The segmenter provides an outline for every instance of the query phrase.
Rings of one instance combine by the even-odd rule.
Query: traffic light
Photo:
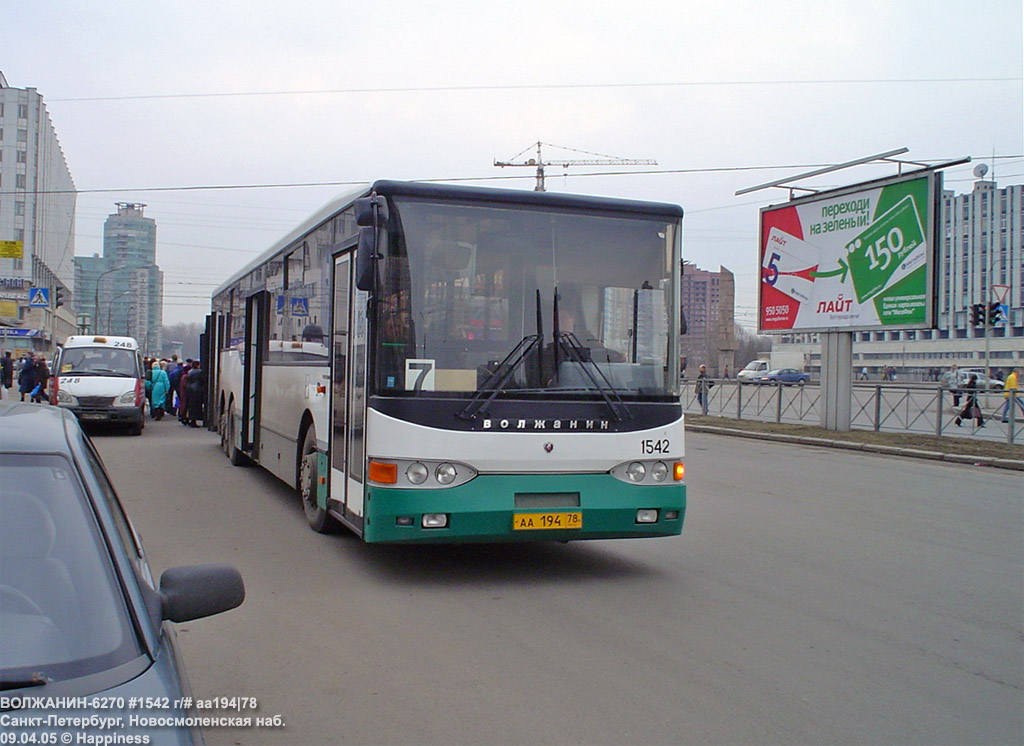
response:
[[[988,304],[988,312],[987,323],[990,325],[994,325],[1002,320],[1002,308],[1000,302],[992,302]]]
[[[55,299],[55,308],[60,308],[64,303],[64,296],[63,294],[64,288],[60,286],[56,286],[54,295]]]
[[[977,326],[984,323],[985,312],[985,308],[984,304],[972,304],[970,308],[970,322],[971,326]]]

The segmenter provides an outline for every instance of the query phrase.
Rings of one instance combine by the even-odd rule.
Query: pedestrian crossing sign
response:
[[[48,288],[37,287],[31,289],[29,295],[29,307],[49,307],[50,303],[50,289]]]

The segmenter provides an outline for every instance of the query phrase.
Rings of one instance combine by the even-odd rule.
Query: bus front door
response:
[[[330,507],[351,522],[347,507],[348,470],[347,465],[348,444],[349,376],[351,307],[351,262],[350,255],[335,257],[333,282],[331,351],[332,369],[331,379],[332,383],[330,437],[331,454]]]
[[[245,341],[243,368],[243,380],[241,438],[241,448],[254,459],[259,460],[260,393],[262,378],[262,368],[264,361],[264,351],[267,347],[268,295],[265,291],[246,298]]]

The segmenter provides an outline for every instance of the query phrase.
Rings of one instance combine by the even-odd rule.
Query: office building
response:
[[[103,256],[75,257],[75,277],[79,301],[79,311],[88,330],[94,333],[136,337],[144,353],[158,354],[161,342],[163,275],[156,263],[156,222],[144,215],[145,204],[118,202],[116,212],[109,215],[104,224]]]
[[[76,194],[73,180],[42,96],[33,88],[13,88],[0,71],[0,346],[15,352],[21,350],[50,351],[76,330],[73,304]]]

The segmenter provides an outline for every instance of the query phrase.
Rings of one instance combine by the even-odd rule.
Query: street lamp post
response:
[[[116,271],[123,269],[125,267],[114,267],[100,274],[97,278],[94,298],[93,329],[94,335],[99,333],[98,325],[99,317],[99,297],[100,285],[103,277]],[[108,311],[108,328],[109,326],[109,309]]]
[[[110,334],[113,327],[112,318],[112,310],[117,301],[132,292],[130,289],[123,292],[111,300],[108,306],[107,319],[107,323],[105,327],[105,333]]]

